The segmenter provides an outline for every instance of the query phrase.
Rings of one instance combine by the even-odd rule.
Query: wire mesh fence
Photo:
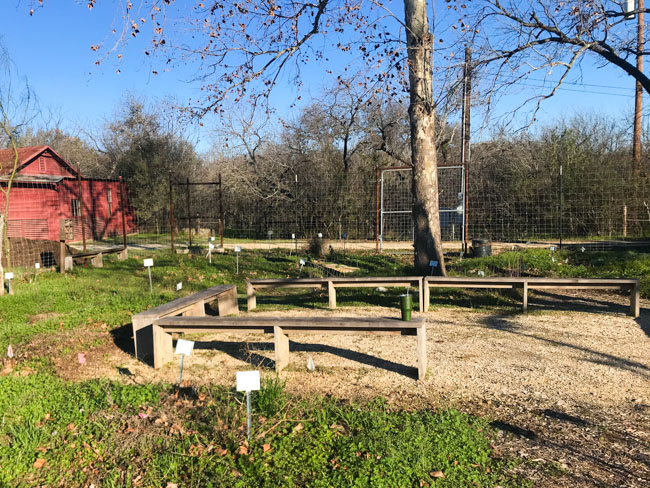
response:
[[[56,246],[51,244],[64,241],[72,254],[122,246],[156,248],[205,244],[210,237],[230,239],[305,240],[317,235],[336,240],[373,240],[413,242],[411,172],[410,168],[391,168],[384,170],[361,166],[344,171],[324,171],[306,164],[296,171],[285,168],[272,179],[243,175],[217,165],[202,174],[187,176],[161,171],[147,177],[134,172],[108,178],[89,178],[78,173],[74,168],[45,153],[14,176],[10,196],[8,227],[14,266],[52,265],[56,260]],[[609,164],[589,162],[551,162],[541,165],[501,165],[496,161],[476,161],[470,165],[467,213],[463,207],[465,174],[462,166],[439,167],[439,194],[442,240],[461,241],[466,224],[468,237],[508,242],[539,241],[553,243],[586,242],[603,247],[609,242],[650,238],[650,185],[648,177],[638,173],[631,163]],[[9,175],[0,175],[0,183],[6,191]]]

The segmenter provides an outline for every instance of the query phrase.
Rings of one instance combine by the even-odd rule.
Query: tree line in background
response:
[[[222,195],[226,236],[262,238],[272,231],[275,237],[310,237],[320,232],[331,238],[376,238],[376,168],[410,165],[409,127],[406,103],[384,99],[365,101],[348,86],[328,92],[304,107],[294,119],[272,125],[267,117],[257,117],[254,111],[234,111],[215,132],[212,150],[200,155],[184,129],[183,121],[164,103],[155,106],[134,98],[128,99],[97,134],[71,133],[57,127],[34,129],[22,126],[15,133],[18,146],[49,144],[66,160],[79,165],[84,176],[96,178],[125,178],[141,231],[157,234],[169,232],[170,171],[173,183],[223,181]],[[648,172],[637,173],[631,159],[629,137],[626,126],[599,116],[578,116],[534,132],[514,133],[498,132],[472,146],[469,183],[469,237],[486,237],[496,240],[512,240],[640,236],[650,233]],[[218,230],[219,206],[217,187],[191,187],[191,225]],[[460,151],[457,127],[439,118],[436,143],[439,164],[458,164]],[[188,227],[187,187],[173,186],[177,230]],[[410,178],[404,178],[401,198],[410,198]],[[440,193],[458,191],[441,184]],[[383,237],[391,239],[390,222]]]

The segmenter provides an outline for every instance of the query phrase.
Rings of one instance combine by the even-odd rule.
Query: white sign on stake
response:
[[[301,266],[304,266],[306,263],[304,259],[300,259],[300,261],[299,262]]]
[[[10,280],[14,278],[14,276],[13,272],[5,272],[4,276],[6,280]]]
[[[215,237],[213,236],[211,236],[210,239],[210,241],[214,242],[215,241]]]
[[[40,263],[35,263],[35,269],[38,269],[36,270],[40,269]]]
[[[148,272],[149,279],[150,285],[150,293],[153,293],[152,284],[151,268],[153,265],[153,259],[151,258],[146,258],[148,259],[144,259],[144,266],[147,268]]]
[[[556,247],[554,246],[550,246],[550,248],[549,248],[551,252],[555,252],[556,251]]]
[[[293,239],[297,238],[296,237],[296,236],[293,232],[291,235],[292,240]]]
[[[241,247],[239,246],[235,246],[234,251],[234,252],[239,253],[241,252]]]
[[[180,291],[182,288],[182,282],[178,282],[180,283],[177,283],[176,287],[176,291]]]
[[[260,372],[257,370],[253,371],[236,372],[236,391],[252,391],[260,389]]]
[[[187,356],[191,355],[194,345],[194,341],[191,341],[182,339],[178,339],[175,351],[176,354],[187,355]]]
[[[323,234],[319,232],[318,235],[319,238],[322,238],[323,236]]]

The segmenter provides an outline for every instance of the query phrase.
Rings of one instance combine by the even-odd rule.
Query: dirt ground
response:
[[[280,375],[287,380],[287,389],[297,395],[326,394],[345,399],[361,400],[380,395],[400,409],[453,407],[490,418],[499,433],[495,448],[497,455],[522,457],[525,461],[516,468],[540,487],[611,486],[650,487],[650,303],[643,301],[639,320],[626,315],[629,299],[607,293],[559,295],[545,293],[530,296],[530,314],[504,313],[497,310],[479,311],[462,308],[440,308],[427,313],[428,374],[424,381],[415,381],[416,352],[414,336],[291,336],[291,366]],[[178,381],[178,359],[158,371],[133,358],[130,324],[111,332],[104,324],[89,324],[86,330],[63,331],[52,336],[38,338],[31,346],[32,354],[49,355],[64,378],[75,379],[106,377],[135,382]],[[222,334],[196,337],[195,354],[185,360],[184,378],[194,384],[215,383],[233,386],[237,370],[260,366],[264,375],[274,375],[272,336]],[[299,309],[288,312],[262,312],[267,315],[399,316],[396,309],[377,307],[357,308],[345,307],[332,311]],[[77,364],[77,352],[86,352],[86,365]],[[309,372],[305,366],[312,356],[317,371]]]

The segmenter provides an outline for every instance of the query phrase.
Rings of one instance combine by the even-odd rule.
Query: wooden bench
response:
[[[164,317],[177,316],[179,315],[205,317],[205,305],[215,301],[218,301],[218,316],[225,316],[239,313],[236,289],[235,285],[218,285],[190,295],[179,298],[167,303],[132,316],[133,333],[136,358],[150,355],[153,351],[153,337],[152,326],[155,320]]]
[[[287,366],[289,359],[289,334],[340,334],[355,335],[359,334],[400,335],[417,335],[418,379],[424,379],[427,365],[426,346],[426,325],[423,318],[417,318],[408,322],[390,318],[301,317],[264,317],[256,316],[222,317],[167,317],[154,320],[153,325],[154,355],[154,367],[159,368],[173,359],[172,333],[256,332],[274,334],[275,360],[276,371],[280,371]]]
[[[630,315],[636,318],[640,313],[640,283],[638,279],[580,278],[506,277],[431,277],[425,277],[423,286],[424,302],[424,310],[428,310],[430,303],[430,288],[434,287],[455,288],[480,288],[503,289],[521,289],[523,294],[523,312],[527,312],[528,304],[528,289],[613,289],[630,293]]]
[[[270,279],[256,279],[247,281],[247,294],[248,312],[256,308],[256,293],[258,289],[267,288],[299,288],[328,289],[329,308],[336,308],[336,288],[371,287],[409,287],[417,289],[418,293],[418,310],[423,311],[423,296],[422,277],[418,276],[413,276],[409,277],[344,277],[310,278]]]

